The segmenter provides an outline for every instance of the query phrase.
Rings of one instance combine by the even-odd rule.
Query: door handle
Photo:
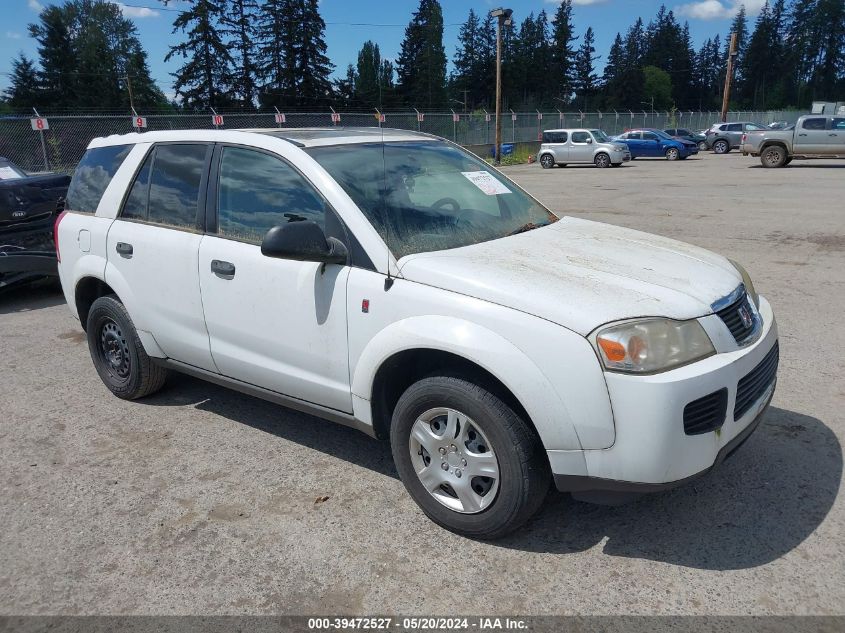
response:
[[[828,135],[831,137],[836,137],[839,135],[836,133],[832,133]]]
[[[799,136],[804,137],[808,136],[807,135],[806,133],[800,133]]]
[[[217,275],[224,278],[231,279],[234,277],[236,269],[235,265],[230,262],[215,259],[211,261],[211,271]]]
[[[118,242],[116,245],[116,252],[123,257],[130,258],[133,254],[133,247],[130,243]]]

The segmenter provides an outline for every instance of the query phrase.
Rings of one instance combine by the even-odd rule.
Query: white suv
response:
[[[496,538],[523,524],[541,504],[552,480],[560,490],[597,501],[671,487],[710,470],[751,434],[773,394],[778,359],[777,326],[768,301],[757,295],[744,269],[719,255],[671,240],[595,222],[557,216],[488,164],[446,140],[407,131],[339,128],[327,130],[175,131],[114,136],[94,140],[76,170],[55,235],[65,299],[86,330],[93,363],[106,386],[119,398],[136,399],[161,389],[168,370],[180,371],[389,439],[398,472],[412,497],[430,518],[451,530],[478,538]]]

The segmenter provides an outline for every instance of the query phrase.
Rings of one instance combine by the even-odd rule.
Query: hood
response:
[[[406,279],[495,303],[543,318],[585,335],[604,323],[628,318],[652,316],[689,319],[712,313],[711,304],[734,291],[743,279],[727,259],[701,248],[642,232],[587,220],[565,217],[552,225],[509,237],[455,249],[407,256],[399,261],[402,276]]]

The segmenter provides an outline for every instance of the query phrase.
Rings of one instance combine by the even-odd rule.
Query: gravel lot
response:
[[[175,377],[160,395],[130,404],[109,395],[93,369],[79,324],[72,319],[55,287],[43,286],[0,297],[0,614],[377,613],[428,614],[483,613],[520,614],[845,614],[845,503],[840,492],[845,434],[845,326],[845,163],[802,161],[785,170],[763,170],[757,160],[733,154],[675,162],[638,160],[617,170],[574,167],[544,171],[536,165],[507,168],[509,174],[557,211],[662,234],[719,251],[744,263],[776,311],[782,336],[779,387],[764,424],[741,451],[710,476],[690,486],[614,508],[586,505],[554,492],[537,518],[517,535],[493,544],[468,541],[436,527],[415,508],[394,472],[388,446],[352,431],[186,377]]]

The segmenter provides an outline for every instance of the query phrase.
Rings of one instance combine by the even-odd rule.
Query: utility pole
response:
[[[497,8],[490,12],[490,16],[498,19],[497,31],[496,54],[496,95],[495,154],[495,165],[500,165],[501,161],[501,146],[502,124],[501,120],[502,100],[501,77],[502,55],[502,36],[503,26],[511,24],[512,9]]]
[[[733,80],[735,62],[737,55],[737,32],[732,32],[731,36],[724,91],[721,115],[721,121],[725,122],[727,119],[730,97],[732,80]]]

